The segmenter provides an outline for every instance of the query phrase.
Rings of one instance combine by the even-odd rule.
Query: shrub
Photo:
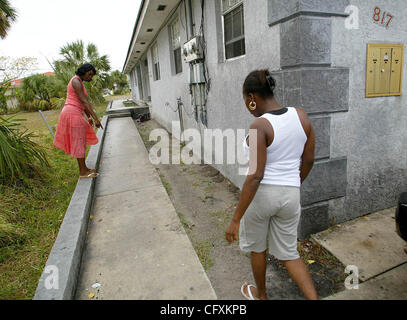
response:
[[[50,101],[51,105],[51,109],[62,109],[65,103],[65,98],[51,98]]]
[[[9,88],[11,83],[10,81],[3,81],[1,82],[0,83],[0,113],[7,113],[7,103],[8,97],[6,96],[6,92]]]
[[[15,119],[14,116],[7,118],[0,117],[0,183],[13,183],[17,181],[25,182],[25,179],[34,173],[38,173],[37,167],[40,166],[50,167],[46,158],[45,151],[36,143],[31,139],[35,136],[21,126],[21,119]]]

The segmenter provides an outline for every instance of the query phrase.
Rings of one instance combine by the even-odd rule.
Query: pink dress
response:
[[[98,143],[98,139],[92,127],[84,117],[84,111],[85,107],[79,99],[72,85],[72,81],[76,78],[79,79],[82,84],[83,90],[85,95],[88,96],[85,88],[79,76],[75,75],[70,81],[67,88],[67,96],[65,104],[61,112],[56,130],[54,142],[53,141],[54,146],[65,151],[66,154],[70,154],[74,158],[85,158],[86,149],[86,145],[94,145]]]

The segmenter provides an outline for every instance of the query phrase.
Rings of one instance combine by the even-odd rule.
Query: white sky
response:
[[[43,0],[10,0],[11,5],[18,10],[18,19],[11,27],[6,38],[0,41],[0,56],[6,56],[19,57],[26,56],[38,58],[38,73],[52,71],[44,56],[48,58],[51,62],[59,58],[59,49],[66,44],[78,40],[82,40],[86,43],[93,42],[97,47],[100,55],[108,55],[111,63],[112,70],[122,70],[124,64],[141,0]]]

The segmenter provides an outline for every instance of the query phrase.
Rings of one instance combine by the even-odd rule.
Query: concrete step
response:
[[[313,239],[329,251],[335,256],[346,266],[355,266],[358,268],[360,285],[358,290],[345,290],[331,299],[380,299],[385,296],[389,299],[392,297],[403,297],[400,299],[407,299],[407,274],[406,270],[407,256],[405,249],[407,243],[399,237],[395,231],[395,208],[390,208],[337,225],[329,229],[311,236]]]

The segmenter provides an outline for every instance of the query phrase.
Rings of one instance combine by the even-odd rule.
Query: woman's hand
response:
[[[227,228],[225,236],[226,236],[226,240],[230,243],[231,243],[236,240],[238,240],[239,229],[240,227],[240,222],[235,221],[237,220],[232,220],[228,228]]]
[[[95,126],[98,128],[102,128],[103,129],[101,122],[97,119],[96,121],[95,119]]]
[[[93,128],[94,123],[92,119],[93,118],[88,118],[88,122]]]

